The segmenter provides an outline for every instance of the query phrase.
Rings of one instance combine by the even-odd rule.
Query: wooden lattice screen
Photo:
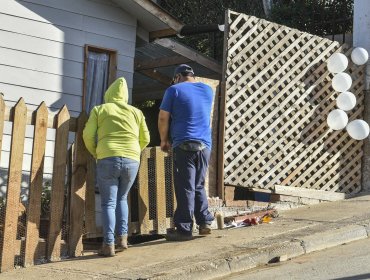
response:
[[[223,156],[224,184],[228,185],[268,189],[272,189],[276,185],[280,185],[347,193],[355,193],[361,190],[361,173],[362,141],[353,140],[345,130],[335,131],[328,128],[326,120],[328,113],[336,107],[336,98],[339,94],[330,86],[333,75],[327,71],[326,61],[333,52],[343,52],[349,59],[349,66],[346,72],[351,75],[353,82],[350,91],[356,95],[357,105],[352,111],[348,112],[349,120],[362,119],[364,92],[364,67],[354,65],[350,60],[351,49],[347,46],[316,36],[250,16],[229,11],[226,24],[224,80],[224,124]]]

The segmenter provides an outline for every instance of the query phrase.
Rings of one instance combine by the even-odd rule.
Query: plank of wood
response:
[[[165,29],[157,30],[149,32],[149,41],[153,41],[153,40],[161,38],[168,37],[176,35],[177,32],[175,30],[168,28],[169,29]]]
[[[89,153],[87,163],[87,171],[86,190],[85,213],[85,220],[86,232],[89,233],[93,233],[97,231],[96,224],[95,201],[95,184],[96,164],[95,160]]]
[[[309,189],[294,187],[275,185],[274,188],[274,192],[277,194],[287,195],[292,196],[303,197],[322,200],[329,201],[336,201],[345,199],[345,194],[343,193],[330,192],[326,191]]]
[[[173,40],[167,38],[163,38],[161,39],[157,39],[153,41],[154,43],[164,47],[170,49],[176,53],[193,61],[195,61],[199,64],[204,66],[209,69],[217,73],[221,73],[222,67],[217,61],[208,58],[201,54],[196,52],[181,44]]]
[[[140,231],[141,234],[148,234],[151,229],[153,229],[149,227],[149,188],[148,181],[149,183],[148,174],[148,160],[150,157],[150,150],[151,149],[147,148],[142,151],[141,158],[141,162],[138,174],[139,193],[138,196],[138,204]]]
[[[65,194],[65,184],[66,168],[67,150],[69,127],[69,122],[70,116],[66,105],[58,112],[56,123],[56,136],[55,147],[54,162],[50,206],[50,224],[47,245],[47,258],[50,260],[56,260],[60,259],[61,253],[61,232],[63,217],[63,210]]]
[[[48,111],[45,103],[43,101],[36,112],[34,131],[34,137],[31,168],[30,181],[30,186],[29,199],[27,211],[27,225],[26,230],[24,266],[33,265],[36,260],[36,252],[39,241],[39,232],[41,208],[41,198],[43,183],[43,173],[45,153],[46,137],[48,118]]]
[[[14,262],[17,230],[20,199],[20,190],[22,171],[23,154],[26,123],[27,109],[24,101],[21,97],[14,109],[14,117],[11,149],[7,188],[6,199],[4,226],[2,238],[2,247],[0,272],[8,271],[14,268]]]
[[[82,240],[84,219],[86,192],[86,176],[87,172],[86,168],[88,156],[88,152],[84,144],[82,136],[84,128],[88,118],[86,112],[83,111],[77,119],[77,131],[75,135],[75,140],[73,153],[72,176],[70,195],[70,211],[68,243],[69,249],[69,256],[81,256],[83,251]]]
[[[184,56],[174,55],[176,56],[167,57],[152,59],[147,59],[143,60],[135,59],[135,71],[145,70],[149,69],[153,69],[161,67],[172,66],[185,63],[189,63],[191,61],[187,58],[182,57]]]
[[[220,197],[219,191],[217,187],[218,161],[218,139],[219,135],[218,131],[219,115],[218,109],[219,111],[220,86],[220,81],[206,78],[202,77],[197,77],[197,80],[206,84],[210,86],[214,92],[212,108],[211,113],[211,130],[212,146],[210,159],[208,168],[205,180],[205,188],[207,193],[209,197]]]
[[[165,24],[175,31],[180,32],[184,25],[180,22],[173,16],[172,15],[167,13],[156,4],[150,1],[142,0],[134,0],[134,2],[147,12],[154,16],[158,18]]]
[[[166,203],[165,180],[165,153],[161,151],[160,147],[155,147],[155,162],[156,172],[155,170],[156,188],[156,224],[157,234],[165,234],[167,229],[166,226]]]
[[[218,116],[219,120],[218,127],[217,152],[217,193],[219,197],[223,200],[225,200],[224,180],[225,176],[224,168],[225,166],[225,138],[226,100],[226,93],[227,95],[226,86],[227,63],[223,63],[222,70],[221,82],[219,88],[220,88],[219,107]],[[228,49],[228,34],[230,30],[230,10],[225,10],[225,22],[223,54],[223,61],[225,62],[229,54]]]

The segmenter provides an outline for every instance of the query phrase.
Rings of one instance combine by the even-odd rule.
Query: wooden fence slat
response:
[[[140,234],[148,234],[150,230],[149,225],[149,186],[148,181],[149,183],[148,174],[148,160],[150,156],[150,150],[147,148],[142,151],[141,157],[141,161],[139,170],[138,175],[138,182],[139,186],[138,201],[139,212]]]
[[[85,112],[82,112],[77,120],[77,131],[75,135],[75,147],[73,153],[73,157],[74,159],[72,167],[71,198],[70,207],[69,242],[68,241],[69,250],[69,256],[80,256],[83,250],[82,241],[84,214],[85,203],[86,187],[86,167],[88,155],[88,151],[87,151],[82,138],[83,130],[87,121],[87,116]]]
[[[66,164],[67,156],[67,151],[69,128],[69,122],[70,116],[67,107],[64,105],[58,114],[56,120],[56,131],[55,148],[53,170],[51,197],[50,206],[50,224],[47,245],[47,257],[51,260],[56,260],[60,259],[61,253],[61,231],[62,227],[65,190]]]
[[[155,164],[156,172],[155,170],[156,188],[156,213],[157,213],[156,217],[157,233],[160,234],[165,234],[167,229],[166,224],[166,204],[165,181],[165,153],[161,151],[160,147],[155,147]]]
[[[26,245],[25,249],[24,266],[33,265],[36,258],[36,252],[39,241],[39,232],[41,208],[41,198],[43,182],[43,172],[45,152],[48,115],[48,110],[46,105],[43,101],[35,113],[34,137],[33,144],[31,168],[30,181],[30,187],[27,212],[26,240],[25,238]]]
[[[87,167],[86,190],[85,213],[85,221],[86,233],[96,233],[97,231],[96,225],[95,204],[95,175],[96,165],[95,160],[90,154],[86,156],[88,156],[87,163]]]
[[[6,203],[5,216],[2,240],[1,262],[0,273],[14,268],[14,262],[17,230],[20,198],[20,190],[22,171],[22,167],[24,147],[25,132],[26,126],[27,108],[22,97],[18,102],[14,109],[14,119],[12,131],[11,146],[9,169],[6,198]]]

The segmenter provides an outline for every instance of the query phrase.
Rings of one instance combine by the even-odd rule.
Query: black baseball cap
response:
[[[174,72],[174,77],[178,74],[182,73],[193,74],[194,76],[194,71],[189,65],[185,64],[179,64],[181,65],[177,66]]]

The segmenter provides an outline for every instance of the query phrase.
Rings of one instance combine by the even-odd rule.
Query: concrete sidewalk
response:
[[[0,279],[70,279],[74,280],[95,279],[212,279],[272,262],[282,261],[314,251],[320,250],[368,237],[370,233],[370,195],[366,194],[359,197],[337,202],[326,202],[316,205],[279,212],[279,217],[272,220],[273,223],[226,230],[214,230],[212,235],[206,237],[196,236],[195,240],[184,242],[167,242],[162,239],[134,246],[112,258],[102,258],[92,254],[79,258],[19,269],[9,272],[0,274]]]

